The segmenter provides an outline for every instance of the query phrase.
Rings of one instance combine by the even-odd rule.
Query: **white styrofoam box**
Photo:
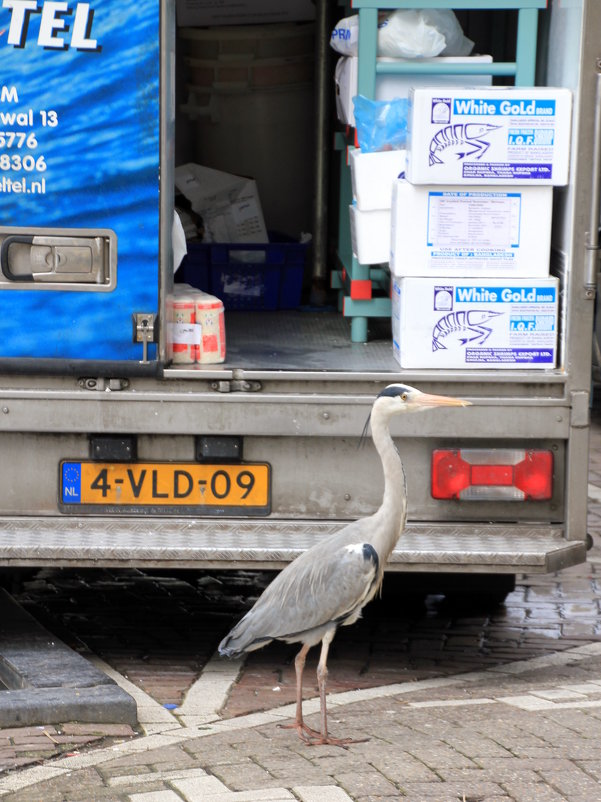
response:
[[[393,183],[399,176],[405,172],[406,162],[406,153],[405,149],[364,153],[359,149],[350,150],[350,161],[352,190],[354,199],[359,210],[366,211],[391,208]]]
[[[352,249],[359,262],[363,264],[375,264],[388,263],[390,256],[391,214],[390,209],[366,211],[361,211],[353,203],[350,207],[350,222]]]
[[[460,75],[428,75],[415,73],[400,75],[381,74],[376,76],[376,100],[391,100],[397,98],[407,98],[411,86],[431,86],[434,80],[438,84],[453,86],[465,85],[486,86],[491,84],[491,76],[487,75],[470,76]],[[346,125],[355,126],[353,98],[357,95],[358,79],[358,56],[339,57],[335,70],[336,100],[337,118]],[[464,57],[446,57],[426,58],[417,60],[413,59],[377,58],[378,63],[405,62],[446,65],[455,63],[459,64],[492,63],[492,56],[487,55]]]
[[[394,181],[391,226],[391,272],[397,276],[438,276],[457,275],[465,277],[547,277],[549,273],[553,188],[549,186],[435,186],[415,185],[401,179]]]
[[[283,3],[277,0],[177,0],[177,25],[182,26],[212,26],[237,25],[301,21],[315,18],[315,4],[309,0],[289,0]]]
[[[558,311],[558,280],[554,278],[517,280],[453,278],[449,279],[416,277],[393,279],[392,292],[392,325],[394,353],[402,368],[479,369],[550,369],[555,367],[556,361]]]
[[[409,100],[407,178],[414,184],[471,184],[512,183],[566,185],[568,178],[572,98],[571,91],[562,88],[530,87],[451,88],[431,87],[410,89]]]

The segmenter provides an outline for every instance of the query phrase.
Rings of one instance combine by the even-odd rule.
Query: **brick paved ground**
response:
[[[49,763],[44,770],[57,776],[8,792],[8,788],[28,779],[27,772],[11,775],[0,787],[5,802],[116,800],[139,802],[212,802],[244,802],[248,799],[286,799],[282,792],[304,787],[337,788],[355,802],[401,799],[408,802],[454,802],[484,800],[491,802],[561,802],[594,802],[601,799],[601,761],[598,743],[601,735],[601,648],[595,643],[549,659],[508,664],[505,669],[470,674],[459,678],[392,686],[387,694],[375,690],[375,697],[332,706],[332,728],[368,740],[344,751],[334,747],[305,747],[292,733],[276,726],[289,711],[231,720],[207,728],[204,732],[184,730]],[[240,793],[254,790],[252,797]]]
[[[118,800],[125,802],[245,802],[249,798],[336,802],[404,799],[410,802],[560,802],[598,802],[601,798],[601,641],[598,567],[601,562],[601,494],[589,500],[590,530],[595,540],[586,565],[570,568],[555,576],[522,576],[503,608],[467,612],[435,597],[400,608],[393,581],[383,599],[367,608],[364,620],[340,631],[331,649],[330,682],[330,697],[331,731],[370,739],[344,750],[333,747],[305,747],[291,732],[276,725],[291,715],[291,708],[277,707],[293,700],[293,647],[275,645],[251,655],[228,701],[222,720],[195,728],[182,728],[177,722],[157,724],[150,736],[121,727],[63,725],[0,731],[0,798],[7,802]],[[19,600],[58,636],[84,652],[93,651],[161,705],[179,705],[214,651],[220,636],[260,588],[252,577],[241,574],[222,576],[150,576],[136,572],[44,572],[24,587]],[[595,410],[589,480],[601,489],[601,414]],[[306,696],[315,696],[314,662],[308,666]],[[307,704],[309,714],[316,709],[314,699]],[[231,795],[253,790],[254,797]],[[318,726],[314,711],[308,722]]]
[[[0,729],[0,772],[32,764],[37,764],[48,758],[61,754],[69,754],[86,746],[108,741],[116,742],[132,737],[136,734],[130,726],[117,724],[100,725],[80,724],[71,722],[66,724],[4,729]]]

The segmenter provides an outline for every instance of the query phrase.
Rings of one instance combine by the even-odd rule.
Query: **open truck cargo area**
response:
[[[406,368],[393,347],[396,327],[388,264],[361,264],[352,250],[349,213],[352,194],[347,152],[357,148],[353,130],[336,118],[331,3],[317,1],[315,18],[229,27],[181,25],[172,0],[149,0],[129,6],[108,0],[60,12],[41,1],[34,9],[16,1],[0,10],[0,323],[0,566],[112,566],[277,569],[350,520],[371,514],[380,504],[383,483],[378,455],[361,437],[374,397],[387,384],[399,382],[472,401],[470,409],[394,420],[391,429],[406,467],[409,505],[408,525],[386,568],[420,575],[507,575],[553,571],[585,561],[592,333],[598,271],[601,174],[601,10],[590,0],[570,4],[525,0],[480,4],[466,0],[449,4],[476,45],[478,82],[556,88],[569,97],[568,183],[543,189],[552,222],[541,220],[556,310],[553,361],[494,366],[494,361],[445,366],[443,351],[459,329],[465,339],[487,341],[496,311],[486,318],[440,305],[426,361],[412,353]],[[173,221],[178,168],[194,163],[245,178],[235,189],[255,203],[258,192],[270,241],[252,242],[257,220],[243,217],[238,195],[227,213],[203,210],[205,225],[234,225],[241,239],[212,246],[191,239],[184,273],[175,271]],[[207,363],[197,358],[203,343],[195,319],[173,316],[182,280],[192,283],[220,299],[226,359]],[[358,92],[374,97],[376,72],[391,68],[376,61],[377,11],[409,7],[403,2],[357,0],[345,13],[359,13]],[[516,233],[515,220],[523,200],[516,187],[472,192],[480,209],[468,242],[492,208],[510,222],[510,238],[528,236],[528,253],[536,253],[536,230]],[[527,260],[500,282],[524,308],[512,313],[512,328],[526,335],[537,317],[524,288],[534,284]],[[257,273],[282,278],[286,244],[293,243],[294,295],[269,285],[270,301],[257,288]],[[437,187],[437,231],[443,236],[442,214],[458,227],[468,192],[448,197]],[[448,303],[460,272],[432,273],[438,303]],[[250,28],[269,53],[216,55],[214,48],[248,44]],[[404,282],[403,240],[396,231],[394,281]],[[495,245],[498,265],[511,263],[513,239],[505,250]],[[453,63],[453,81],[469,83],[471,73]],[[432,151],[440,160],[450,145],[448,132]],[[234,80],[225,70],[244,62],[246,73]],[[410,348],[418,323],[400,333]],[[510,138],[529,137],[526,122]],[[260,75],[278,83],[270,95]],[[310,232],[313,240],[299,248],[301,232]],[[490,346],[497,361],[506,345]],[[174,351],[174,331],[186,350]]]

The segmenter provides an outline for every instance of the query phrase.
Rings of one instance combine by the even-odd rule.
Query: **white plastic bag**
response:
[[[187,244],[184,229],[178,212],[174,210],[172,229],[173,262],[174,272],[178,269],[184,257],[187,253]]]
[[[342,19],[337,23],[332,32],[330,42],[330,46],[338,52],[346,56],[350,56],[357,55],[358,49],[358,26],[359,20],[358,15],[353,15]]]
[[[379,25],[378,32],[378,55],[388,57],[416,58],[421,57],[431,58],[437,56],[445,49],[446,43],[445,36],[434,26],[429,23],[424,15],[423,11],[411,10],[401,10],[394,12]]]
[[[458,57],[470,55],[474,46],[474,42],[465,36],[457,18],[452,10],[444,9],[424,9],[421,13],[428,24],[436,28],[444,37],[446,41],[446,45],[439,55],[446,56],[456,56]]]
[[[395,10],[380,20],[378,27],[377,55],[382,57],[405,58],[431,58],[439,55],[450,56],[466,56],[471,53],[474,43],[465,36],[453,11],[449,9],[436,10],[432,9],[412,10]],[[359,19],[358,14],[339,20],[332,33],[330,43],[333,49],[344,55],[351,56],[358,54],[358,39]]]

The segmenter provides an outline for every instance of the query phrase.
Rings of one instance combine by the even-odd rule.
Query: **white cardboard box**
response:
[[[402,368],[479,369],[552,369],[556,364],[558,304],[558,280],[554,278],[514,280],[453,278],[449,279],[408,277],[392,281],[392,317],[393,351]]]
[[[175,168],[174,183],[178,190],[191,202],[193,210],[202,216],[205,230],[204,235],[204,242],[253,243],[265,243],[269,242],[256,182],[252,180],[199,165],[190,163]]]
[[[315,19],[315,4],[309,0],[177,0],[177,25],[182,26],[212,26],[237,25],[300,21]]]
[[[364,153],[359,149],[350,150],[349,158],[351,173],[352,191],[357,207],[361,211],[367,211],[391,208],[393,185],[396,179],[405,172],[406,164],[406,153],[405,149]]]
[[[384,209],[368,211],[360,211],[355,204],[349,207],[350,213],[351,240],[353,253],[361,264],[375,264],[388,263],[390,257],[391,209]]]
[[[394,182],[391,224],[391,272],[396,276],[442,276],[457,275],[465,277],[547,277],[549,273],[553,188],[549,186],[435,186],[415,185],[401,179]]]
[[[506,87],[472,88],[427,87],[411,89],[409,100],[407,179],[416,184],[468,184],[515,183],[564,185],[568,182],[572,96],[570,90],[558,88],[528,88]]]
[[[415,73],[402,75],[379,74],[376,78],[376,100],[391,100],[395,98],[407,98],[411,86],[430,86],[434,81],[438,84],[453,86],[464,85],[486,86],[491,84],[491,76],[487,75],[476,76],[454,75],[428,75]],[[337,117],[343,124],[355,126],[353,98],[357,95],[358,77],[358,56],[339,57],[335,70],[336,100]],[[427,58],[416,60],[387,58],[383,57],[377,59],[378,63],[397,62],[430,63],[443,65],[456,63],[458,64],[491,63],[493,58],[489,55],[464,57],[445,57]]]

